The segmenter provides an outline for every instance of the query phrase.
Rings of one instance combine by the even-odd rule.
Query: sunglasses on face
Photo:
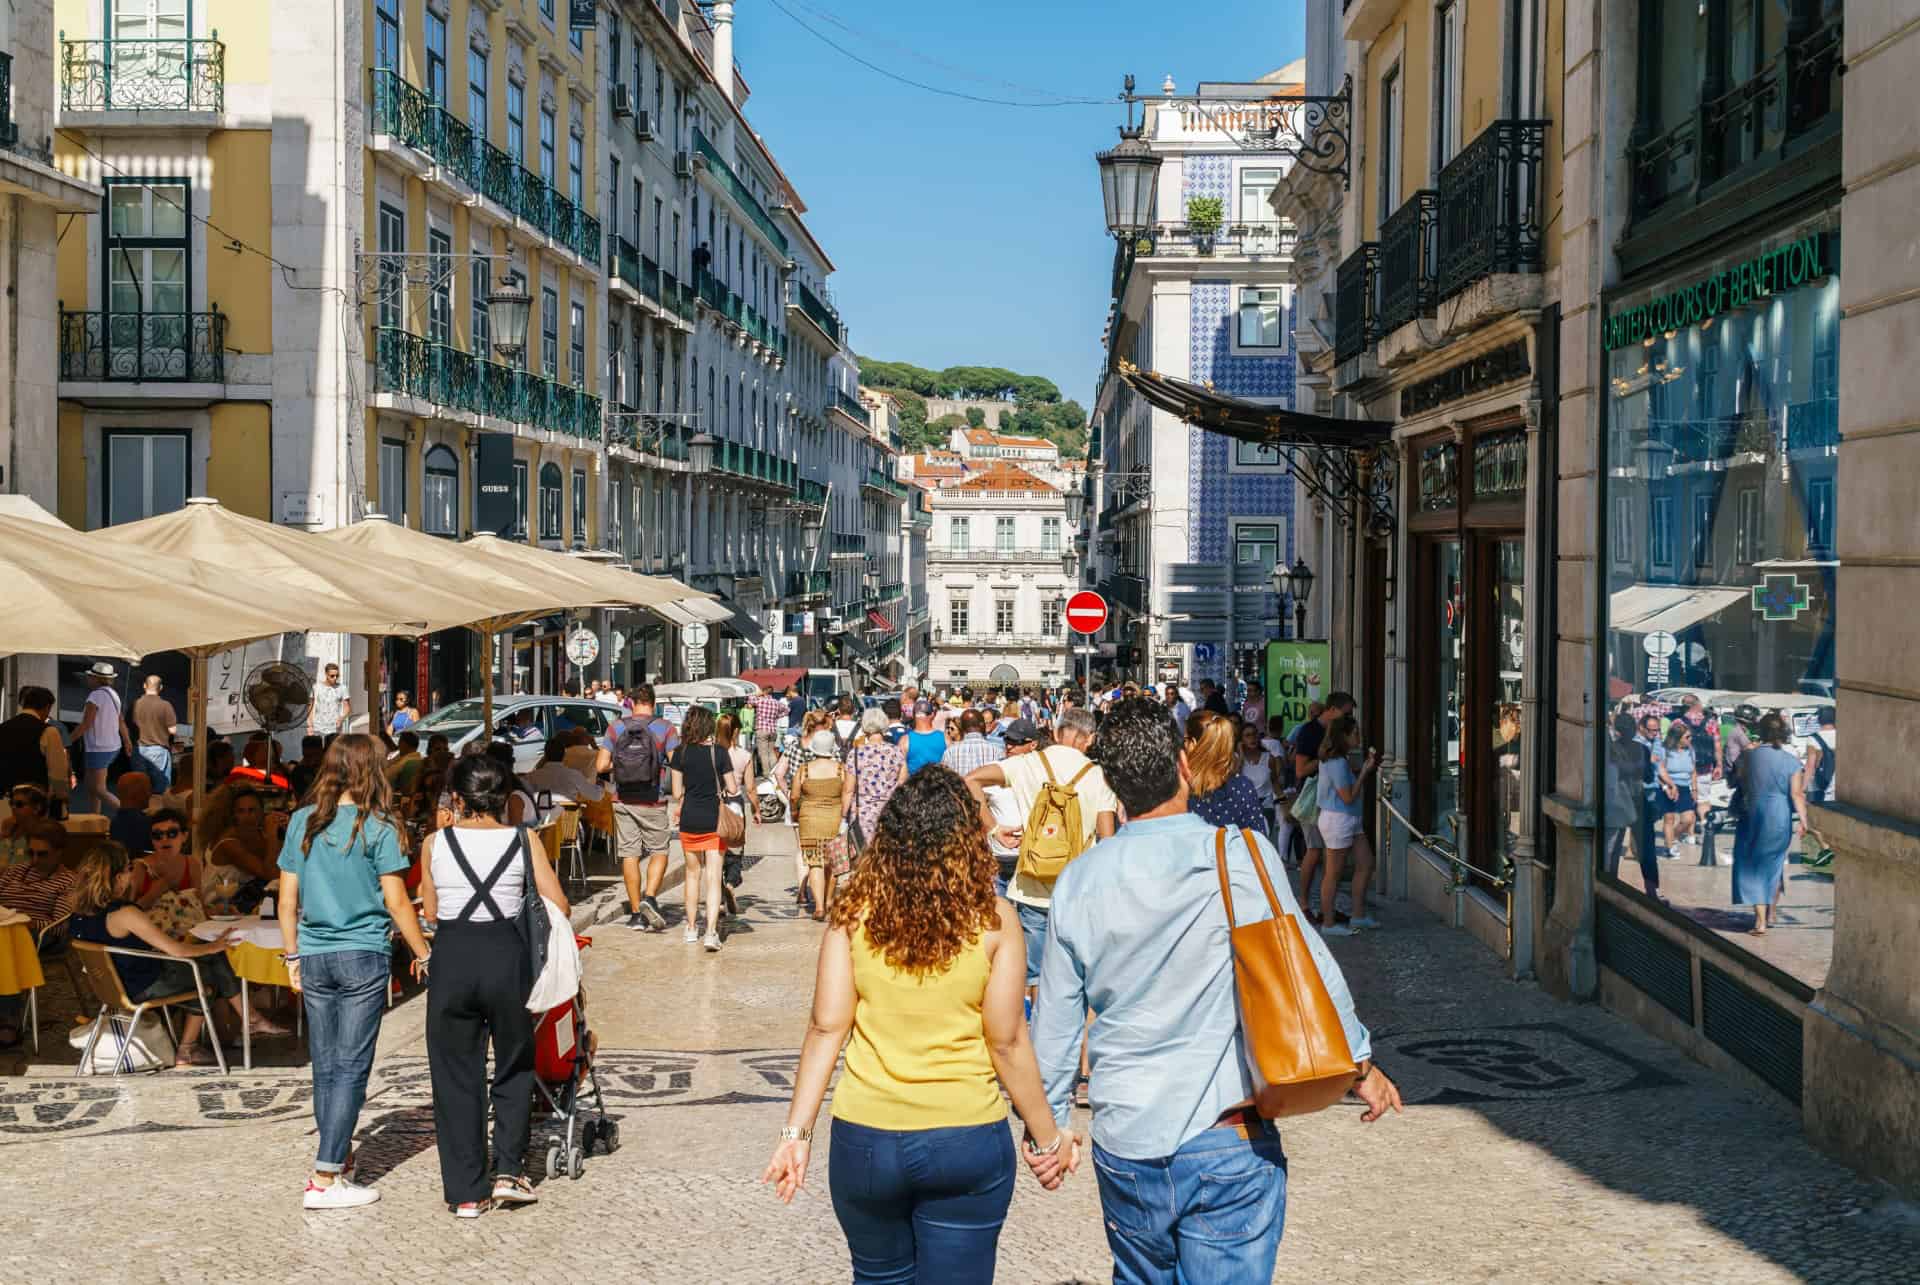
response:
[[[24,808],[39,809],[44,805],[40,799],[30,796],[14,796],[11,800],[11,806],[16,810]]]
[[[158,827],[150,831],[151,837],[155,840],[167,840],[181,837],[185,832],[176,826],[163,829]]]
[[[31,858],[39,858],[54,856],[53,851],[50,847],[44,846],[33,846],[29,845],[29,853]]]

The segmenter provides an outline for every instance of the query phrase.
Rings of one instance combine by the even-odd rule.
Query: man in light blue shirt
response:
[[[1232,951],[1215,862],[1215,830],[1188,811],[1187,767],[1172,712],[1158,701],[1133,698],[1113,708],[1090,752],[1129,818],[1116,835],[1093,846],[1063,871],[1054,887],[1034,1025],[1036,1054],[1056,1121],[1069,1121],[1083,1035],[1088,1041],[1094,1153],[1116,1283],[1270,1281],[1284,1220],[1286,1163],[1275,1127],[1250,1111],[1254,1087],[1239,1026]],[[1270,843],[1256,834],[1256,855],[1268,865],[1283,909],[1298,920],[1361,1071],[1353,1090],[1367,1104],[1367,1122],[1401,1106],[1396,1088],[1371,1062],[1370,1033],[1357,1017],[1342,972],[1301,912]],[[1243,925],[1271,917],[1264,893],[1239,832],[1229,832],[1227,862],[1237,920]]]

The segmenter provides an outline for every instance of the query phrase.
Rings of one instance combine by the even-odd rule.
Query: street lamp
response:
[[[1296,616],[1295,638],[1305,637],[1308,602],[1315,578],[1314,572],[1298,557],[1290,569],[1283,563],[1277,564],[1271,575],[1271,582],[1274,592],[1283,598],[1290,593],[1294,600]]]
[[[1087,499],[1083,485],[1067,489],[1064,494],[1065,516],[1067,527],[1078,528],[1081,524],[1084,515]]]
[[[691,438],[688,444],[691,469],[693,474],[697,476],[708,474],[711,470],[713,450],[716,444],[716,438],[706,433],[700,433]]]
[[[801,528],[803,544],[803,551],[810,564],[813,560],[818,548],[824,523],[822,511],[814,510],[809,512],[801,519]]]
[[[1119,130],[1121,141],[1115,148],[1097,154],[1108,229],[1115,238],[1127,244],[1151,228],[1157,204],[1157,183],[1162,160],[1142,137],[1142,128],[1131,124],[1132,106],[1129,102],[1129,124]]]
[[[518,270],[509,270],[504,277],[485,298],[493,347],[508,365],[517,365],[524,353],[532,298],[526,286],[524,277]]]

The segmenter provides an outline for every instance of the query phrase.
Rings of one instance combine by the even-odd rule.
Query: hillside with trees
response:
[[[956,426],[988,427],[1004,434],[1045,438],[1057,444],[1064,457],[1077,458],[1085,455],[1087,439],[1087,412],[1075,401],[1062,399],[1058,386],[1044,377],[1025,375],[998,367],[956,366],[934,371],[907,363],[860,357],[861,385],[892,394],[900,405],[903,436],[908,450],[917,452],[946,444]],[[1016,409],[1000,413],[998,423],[988,423],[986,413],[975,407],[964,417],[950,414],[928,421],[926,399],[930,397],[963,400],[1013,401]]]

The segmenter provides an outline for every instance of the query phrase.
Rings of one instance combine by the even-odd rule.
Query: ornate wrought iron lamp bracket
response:
[[[1289,157],[1295,165],[1319,174],[1339,176],[1345,189],[1351,186],[1352,83],[1349,75],[1336,95],[1275,95],[1265,99],[1225,100],[1178,94],[1136,95],[1131,76],[1118,99],[1127,104],[1130,128],[1136,105],[1157,104],[1175,108],[1196,124],[1226,136],[1243,151]]]

